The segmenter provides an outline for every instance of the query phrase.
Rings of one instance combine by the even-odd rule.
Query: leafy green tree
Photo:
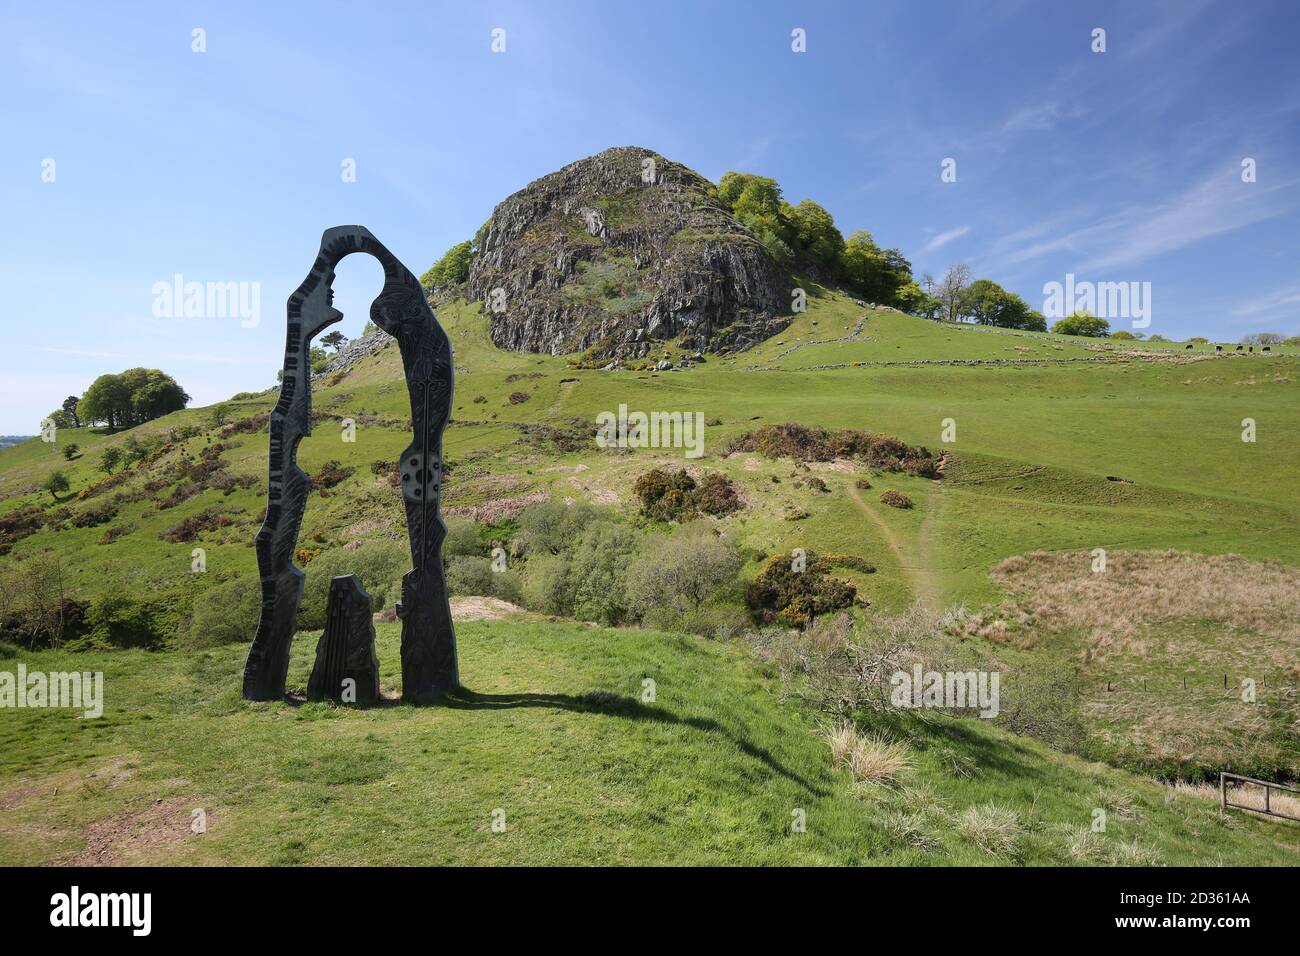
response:
[[[1106,320],[1082,311],[1077,311],[1056,322],[1052,327],[1053,333],[1090,337],[1106,337],[1109,333],[1109,324]]]
[[[120,448],[116,446],[110,446],[103,451],[100,456],[97,463],[97,467],[106,474],[111,474],[116,467],[122,462],[122,452]]]
[[[966,289],[964,299],[964,313],[980,324],[1009,329],[1031,329],[1045,331],[1045,319],[1031,310],[1026,302],[1017,294],[1009,292],[990,280],[982,279],[973,283]],[[1043,319],[1040,328],[1038,319]]]
[[[59,494],[66,493],[70,488],[70,482],[66,475],[61,471],[56,470],[49,475],[41,487],[50,493],[53,499],[57,501]]]
[[[451,247],[419,280],[426,293],[431,293],[445,287],[462,283],[468,279],[471,264],[476,247],[470,239]]]
[[[793,264],[795,258],[793,229],[783,215],[781,189],[774,179],[744,173],[728,172],[720,180],[717,189],[718,198],[729,208],[736,217],[765,247],[777,262],[785,266]]]
[[[1026,314],[1024,328],[1030,331],[1047,332],[1047,327],[1046,318],[1040,311],[1030,309]]]
[[[733,537],[715,533],[711,524],[704,521],[686,523],[675,535],[651,535],[631,564],[627,578],[628,606],[633,615],[657,626],[671,627],[684,612],[697,608],[726,586],[736,584],[743,561]]]
[[[782,204],[781,211],[791,229],[794,249],[798,257],[817,268],[820,274],[829,279],[838,271],[839,261],[845,245],[844,239],[829,212],[811,199],[805,199],[796,205]]]
[[[140,424],[185,407],[190,398],[172,377],[157,369],[133,368],[119,374],[104,374],[95,379],[77,404],[77,414],[83,423],[103,422],[111,428],[122,428]]]
[[[897,302],[900,291],[912,280],[910,263],[895,249],[881,249],[868,231],[858,230],[851,234],[846,241],[840,260],[840,273],[844,282],[870,302],[892,305]]]
[[[341,331],[334,330],[321,337],[320,342],[322,346],[333,349],[336,353],[340,347],[348,341]]]
[[[71,427],[80,427],[81,423],[77,413],[77,407],[80,400],[78,396],[72,395],[66,398],[62,404],[62,409],[71,421]]]
[[[80,451],[79,445],[74,442],[64,446],[62,453],[65,459],[66,460],[70,461],[79,455]]]
[[[309,348],[309,362],[313,374],[319,374],[325,371],[330,357],[324,349],[314,346]]]

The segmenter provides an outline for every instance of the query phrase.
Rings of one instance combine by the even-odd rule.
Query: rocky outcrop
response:
[[[744,349],[784,329],[789,324],[790,282],[759,243],[715,197],[712,184],[698,174],[647,149],[621,146],[581,160],[536,181],[499,204],[479,236],[468,284],[470,298],[481,302],[490,320],[490,337],[500,348],[551,354],[586,352],[591,359],[643,358],[669,340],[690,351],[734,351]]]

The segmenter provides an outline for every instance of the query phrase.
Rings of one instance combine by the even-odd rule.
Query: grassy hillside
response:
[[[501,527],[536,500],[589,501],[635,512],[634,481],[652,467],[721,470],[733,480],[746,507],[719,523],[741,539],[751,579],[765,556],[801,547],[863,558],[877,572],[842,571],[877,611],[964,605],[975,613],[966,640],[1009,668],[1078,677],[1090,753],[1132,770],[1204,779],[1225,764],[1283,777],[1300,775],[1295,739],[1300,633],[1275,623],[1293,610],[1295,568],[1300,566],[1299,354],[1226,354],[936,324],[818,289],[790,329],[754,350],[672,371],[582,369],[566,358],[498,351],[476,306],[448,302],[437,310],[454,343],[457,369],[454,419],[445,436],[444,512]],[[1089,765],[975,720],[910,725],[904,733],[914,766],[894,787],[861,787],[832,767],[814,715],[770,692],[774,683],[743,647],[637,630],[609,630],[526,618],[461,627],[465,681],[479,695],[450,710],[348,712],[315,705],[244,707],[236,693],[244,645],[199,652],[21,653],[29,668],[103,669],[109,676],[109,717],[92,723],[60,713],[6,712],[0,802],[6,809],[0,855],[13,863],[76,859],[86,845],[123,860],[400,862],[399,832],[430,862],[1295,862],[1295,827],[1218,815],[1211,804],[1102,765]],[[215,585],[255,571],[251,543],[264,509],[268,391],[111,435],[92,428],[59,432],[83,451],[73,463],[37,440],[0,451],[0,573],[47,552],[60,554],[70,589],[81,598],[126,590],[153,601],[158,644],[171,645],[194,600]],[[371,465],[391,463],[409,441],[407,397],[394,347],[315,385],[316,431],[300,446],[300,465],[341,479],[312,493],[299,545],[316,552],[405,533],[399,494]],[[800,463],[724,449],[757,426],[786,422],[883,432],[947,455],[941,480],[875,471],[854,460]],[[680,449],[597,449],[591,435],[597,413],[629,410],[700,412],[707,421],[704,458],[687,461]],[[1166,594],[1158,576],[1093,595],[1088,554],[1100,547],[1117,557],[1173,550],[1185,568]],[[107,488],[95,464],[103,449],[156,434],[165,443]],[[1231,615],[1217,607],[1211,555],[1242,555]],[[1053,574],[1013,581],[1002,563],[1034,551]],[[379,627],[386,689],[397,690],[396,631]],[[990,853],[971,835],[1012,819],[1010,842]],[[1093,807],[1119,806],[1104,841],[1087,834]],[[211,808],[212,833],[191,838],[186,823],[191,805]],[[70,476],[72,493],[56,503],[40,485],[55,468]],[[646,676],[660,687],[655,706],[585,694],[637,695]],[[303,685],[315,636],[299,636],[293,680]],[[1242,677],[1262,680],[1258,704],[1244,705],[1237,688]],[[1053,617],[1067,593],[1098,614]],[[808,810],[808,833],[788,832],[794,808]],[[909,511],[882,504],[886,489],[910,496]],[[507,833],[491,833],[490,812],[507,809]],[[1242,419],[1255,420],[1256,442],[1242,442]],[[205,550],[206,572],[192,573],[193,549]]]
[[[747,543],[772,552],[815,540],[827,549],[864,556],[878,567],[870,596],[885,607],[902,607],[919,597],[932,604],[980,604],[998,596],[987,574],[1002,558],[1034,550],[1174,548],[1300,562],[1300,456],[1288,437],[1300,429],[1299,358],[1286,353],[1187,357],[1177,350],[1137,352],[1056,336],[937,324],[887,311],[866,312],[845,296],[823,291],[786,334],[750,352],[679,371],[608,372],[571,369],[564,358],[503,352],[492,347],[477,307],[449,304],[438,311],[453,338],[458,368],[455,419],[444,440],[453,469],[444,499],[451,511],[511,513],[514,503],[545,495],[629,504],[631,479],[656,464],[682,466],[681,450],[562,450],[523,431],[539,423],[589,426],[601,410],[700,411],[709,422],[702,467],[726,470],[754,504],[735,521]],[[119,572],[149,587],[187,588],[191,547],[162,543],[158,537],[184,518],[216,508],[232,523],[200,537],[213,575],[247,572],[264,492],[265,428],[223,438],[208,409],[182,411],[133,432],[161,432],[191,424],[205,429],[111,493],[141,494],[101,524],[33,535],[14,544],[14,556],[53,546],[67,555],[82,586],[92,589]],[[315,409],[324,418],[300,448],[300,463],[311,473],[333,459],[356,471],[328,498],[313,496],[302,535],[336,545],[402,524],[397,496],[369,471],[372,462],[393,460],[406,442],[407,399],[395,348],[316,388]],[[844,463],[823,468],[829,495],[791,486],[791,463],[721,455],[727,441],[759,424],[784,422],[881,431],[955,456],[942,482],[890,475],[873,493],[852,494],[855,472]],[[83,456],[71,465],[35,440],[0,452],[0,512],[52,502],[39,484],[56,467],[69,474],[74,492],[103,477],[93,465],[103,446],[127,440],[82,430],[60,436],[83,446]],[[169,509],[155,507],[175,489],[139,490],[170,461],[197,455],[215,441],[230,446],[219,455],[227,472],[257,483],[228,493],[207,490]],[[275,393],[222,406],[227,423],[268,411]],[[862,319],[860,341],[788,350],[803,339],[856,328]],[[877,500],[884,487],[898,487],[917,503],[911,512],[886,508]],[[915,361],[801,372],[815,355],[840,362]],[[1241,441],[1243,418],[1256,421],[1257,441]],[[342,441],[343,418],[357,421],[356,442]],[[942,364],[972,358],[1016,362],[1010,365]],[[781,520],[790,504],[810,513],[804,521]],[[955,422],[956,442],[941,443],[944,419]],[[106,527],[125,532],[100,545]]]
[[[238,698],[242,646],[200,653],[24,654],[32,669],[103,669],[108,687],[105,719],[87,722],[65,711],[10,711],[0,728],[0,864],[78,863],[847,864],[1064,864],[1127,863],[1293,865],[1300,830],[1218,811],[1216,804],[1013,737],[977,721],[941,718],[891,731],[906,744],[909,764],[890,785],[858,784],[833,762],[816,720],[792,701],[780,702],[772,677],[743,647],[639,630],[603,630],[529,616],[459,625],[465,695],[445,708],[382,707],[362,712],[317,704],[246,705]],[[396,625],[378,626],[385,694],[392,694],[399,675]],[[305,685],[316,634],[299,635],[289,684]],[[1105,833],[1090,832],[1096,809],[1108,811]],[[195,809],[206,814],[207,833],[190,832]],[[805,811],[806,832],[792,832],[795,809]],[[493,811],[505,810],[505,832],[492,830]],[[655,700],[642,703],[646,679],[654,681]]]

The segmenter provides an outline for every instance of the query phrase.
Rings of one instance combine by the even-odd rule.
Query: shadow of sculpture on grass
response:
[[[534,693],[481,694],[462,687],[445,696],[442,701],[443,706],[455,709],[478,710],[500,710],[520,708],[547,708],[598,714],[635,721],[648,721],[671,725],[689,727],[699,731],[724,737],[745,755],[763,764],[771,771],[820,797],[828,796],[829,791],[781,763],[769,750],[756,746],[733,732],[717,721],[708,718],[679,716],[661,707],[643,703],[635,698],[602,691],[596,691],[581,695]]]

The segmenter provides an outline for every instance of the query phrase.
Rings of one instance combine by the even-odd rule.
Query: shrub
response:
[[[311,476],[311,482],[312,488],[322,493],[338,485],[352,475],[355,469],[342,466],[338,460],[330,460],[323,464],[319,472]]]
[[[459,517],[448,517],[444,522],[447,528],[447,533],[442,546],[442,554],[445,559],[458,556],[470,556],[483,557],[485,549],[476,523],[470,519]]]
[[[1109,333],[1109,323],[1104,319],[1092,315],[1086,312],[1077,311],[1056,322],[1052,327],[1052,332],[1060,334],[1089,337],[1106,337]]]
[[[735,540],[730,535],[718,535],[707,523],[695,522],[685,526],[674,535],[656,535],[646,541],[628,569],[627,586],[628,607],[633,615],[656,627],[678,628],[689,612],[700,612],[701,606],[723,588],[735,584],[742,562]],[[696,629],[711,623],[710,615],[695,613]],[[723,622],[723,615],[716,615],[718,624]]]
[[[117,508],[110,502],[104,502],[98,505],[93,505],[74,515],[71,522],[74,527],[82,528],[95,526],[109,522],[117,515]]]
[[[137,529],[137,525],[133,522],[128,522],[106,529],[98,540],[98,544],[103,545],[109,544],[118,538],[123,537],[133,532]]]
[[[571,548],[553,554],[545,551],[531,555],[525,567],[521,591],[522,597],[529,606],[551,614],[571,616],[612,625],[620,623],[627,616],[626,595],[627,568],[637,549],[637,534],[626,526],[610,520],[594,520],[587,524]]]
[[[837,458],[863,458],[870,466],[889,471],[903,471],[931,478],[938,477],[937,460],[926,448],[909,446],[900,440],[887,435],[851,430],[832,431],[824,428],[809,428],[796,422],[765,426],[735,438],[724,448],[724,453],[744,452],[755,453],[771,459],[789,457],[799,461],[830,461]]]
[[[627,569],[638,548],[637,534],[628,527],[613,522],[599,521],[589,526],[573,552],[571,574],[573,582],[573,615],[583,620],[594,620],[610,626],[621,623],[626,614],[626,585]]]
[[[726,475],[716,472],[708,474],[699,484],[683,469],[673,472],[654,469],[636,479],[633,490],[642,503],[642,513],[653,520],[664,521],[684,521],[701,514],[723,516],[740,509],[740,501],[734,485]]]
[[[151,612],[148,606],[120,592],[101,594],[92,600],[86,612],[84,637],[77,641],[79,645],[101,648],[157,647],[160,643],[154,632]]]
[[[198,514],[188,517],[160,534],[160,539],[173,543],[186,543],[194,541],[203,532],[232,524],[231,519],[214,510],[210,509]]]
[[[831,565],[813,552],[806,552],[801,559],[793,553],[779,554],[770,559],[746,590],[746,601],[751,608],[763,614],[765,620],[780,619],[795,627],[806,627],[816,616],[849,607],[858,593],[852,583],[827,575]]]
[[[169,496],[158,501],[156,506],[158,510],[165,510],[176,506],[199,494],[203,490],[199,485],[187,480],[181,480]]]
[[[29,506],[13,509],[0,516],[0,555],[8,553],[16,542],[37,532],[45,522],[45,514],[38,508]]]
[[[529,559],[524,571],[521,591],[523,600],[526,606],[545,613],[557,615],[567,615],[572,613],[573,603],[569,579],[567,557],[543,553]]]
[[[92,498],[125,482],[128,477],[124,474],[120,473],[115,475],[110,475],[100,480],[83,487],[78,494],[78,500],[86,500]]]
[[[328,595],[331,578],[354,573],[372,597],[372,611],[395,605],[400,598],[401,577],[411,567],[410,554],[405,544],[387,539],[376,539],[364,543],[354,549],[345,547],[326,550],[312,561],[298,615],[299,626],[304,629],[319,629],[325,626]]]
[[[257,621],[261,616],[261,581],[249,575],[216,585],[195,597],[193,610],[183,633],[185,644],[194,648],[210,648],[219,644],[242,644],[252,640],[253,633],[257,632]]]
[[[449,559],[445,572],[445,579],[449,595],[459,596],[475,595],[480,596],[491,595],[493,591],[495,574],[492,570],[490,559],[480,556],[456,555]]]
[[[223,428],[219,434],[219,438],[229,438],[237,434],[246,433],[255,433],[261,430],[267,423],[269,419],[269,413],[264,412],[240,419]]]
[[[538,554],[558,554],[573,547],[584,531],[586,527],[602,515],[602,511],[594,506],[584,503],[566,505],[562,502],[546,501],[528,506],[518,515],[518,530],[512,544],[518,553],[531,556]]]
[[[909,509],[913,507],[911,499],[906,495],[893,489],[884,491],[880,498],[881,502],[891,507],[901,509]]]

